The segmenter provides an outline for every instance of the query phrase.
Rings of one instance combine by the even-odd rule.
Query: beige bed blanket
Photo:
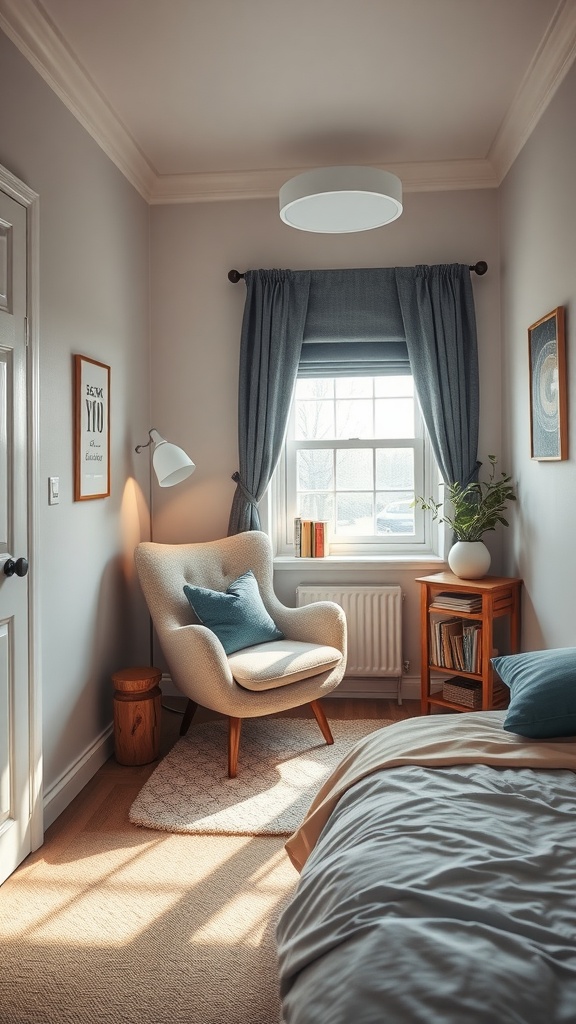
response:
[[[415,765],[436,768],[460,764],[484,764],[489,766],[569,769],[576,772],[576,739],[572,737],[552,740],[531,740],[503,730],[505,710],[444,715],[435,715],[404,720],[370,734],[355,745],[320,789],[301,825],[285,844],[286,851],[297,870],[301,871],[333,809],[344,792],[362,778],[380,769],[403,765]]]

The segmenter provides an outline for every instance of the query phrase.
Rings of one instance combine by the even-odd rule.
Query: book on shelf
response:
[[[313,557],[324,557],[327,553],[327,522],[321,521],[314,521],[313,526]]]
[[[431,643],[431,657],[432,663],[442,667],[446,665],[445,656],[446,658],[446,650],[444,640],[447,628],[453,623],[460,623],[461,620],[454,618],[449,619],[442,619],[436,620],[431,623],[430,641]]]
[[[441,649],[442,663],[445,667],[454,668],[458,667],[455,660],[455,641],[457,636],[462,636],[462,620],[458,619],[446,620],[441,625]]]
[[[294,524],[294,537],[295,553],[297,557],[324,557],[328,552],[328,523],[324,521],[309,520],[296,517]]]
[[[468,593],[441,592],[434,597],[433,604],[439,608],[444,608],[448,610],[458,610],[470,612],[481,611],[482,607],[482,596]]]
[[[302,519],[301,522],[301,542],[300,553],[301,557],[312,557],[312,520]]]
[[[464,665],[462,670],[477,674],[481,673],[481,645],[482,629],[479,623],[468,623],[463,626],[463,635]]]
[[[463,633],[458,633],[458,634],[451,636],[452,656],[453,666],[461,671],[466,671],[463,644]]]
[[[301,517],[295,517],[294,522],[294,553],[296,557],[301,557],[301,524],[302,522]]]

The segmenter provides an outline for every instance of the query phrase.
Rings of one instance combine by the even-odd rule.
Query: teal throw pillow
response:
[[[231,583],[225,592],[216,591],[196,586],[184,585],[184,592],[199,621],[214,632],[222,644],[226,654],[260,643],[283,639],[284,635],[276,626],[263,604],[254,573],[250,570]]]
[[[550,738],[576,735],[576,648],[561,648],[492,658],[492,664],[499,677],[510,688],[510,703],[504,723],[505,730],[532,738]]]

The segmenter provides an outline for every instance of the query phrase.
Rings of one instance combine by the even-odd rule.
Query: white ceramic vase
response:
[[[483,541],[470,542],[466,541],[457,541],[451,549],[448,555],[448,563],[451,570],[458,577],[464,579],[480,579],[487,573],[491,562],[491,555]]]

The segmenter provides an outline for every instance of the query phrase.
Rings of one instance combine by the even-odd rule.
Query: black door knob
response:
[[[6,559],[3,569],[4,573],[8,578],[15,574],[21,577],[25,577],[29,568],[28,560],[25,557],[21,557],[16,560],[10,558]]]

